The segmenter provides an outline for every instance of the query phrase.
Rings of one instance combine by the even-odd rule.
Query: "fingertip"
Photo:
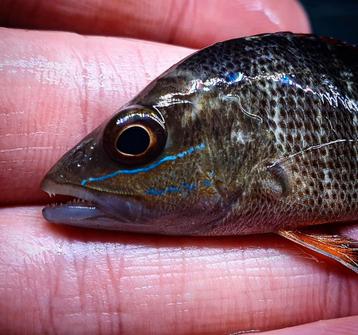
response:
[[[300,33],[306,33],[310,32],[310,26],[308,18],[302,6],[295,0],[278,1],[274,0],[263,1],[259,0],[246,1],[242,0],[236,1],[218,2],[214,0],[205,3],[205,9],[198,10],[196,5],[188,6],[187,13],[183,18],[174,36],[172,36],[170,42],[187,45],[193,47],[202,47],[213,43],[217,41],[263,33],[282,31],[288,31]],[[187,3],[194,3],[196,0],[192,0]]]

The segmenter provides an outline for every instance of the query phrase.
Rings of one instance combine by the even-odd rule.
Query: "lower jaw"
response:
[[[45,219],[50,222],[57,223],[75,222],[79,221],[88,220],[93,220],[103,216],[103,213],[93,204],[82,202],[78,202],[74,201],[66,204],[54,205],[50,205],[44,208],[42,212]]]
[[[71,206],[57,206],[55,207],[45,207],[42,212],[46,220],[52,223],[68,225],[78,227],[95,229],[114,230],[126,232],[151,233],[150,226],[144,224],[127,222],[116,218],[108,216],[99,209],[95,207]]]
[[[98,228],[103,226],[103,229],[112,229],[121,230],[121,226],[128,225],[138,224],[142,210],[141,204],[136,201],[136,200],[103,193],[96,191],[86,189],[80,186],[69,185],[56,183],[50,179],[45,179],[41,185],[42,189],[50,195],[63,195],[76,198],[66,204],[50,205],[44,208],[42,212],[45,219],[50,222],[55,223],[59,223],[94,228]]]

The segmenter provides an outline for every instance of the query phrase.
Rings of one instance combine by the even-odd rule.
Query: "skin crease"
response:
[[[282,328],[325,319],[329,320],[271,332],[269,334],[317,334],[323,329],[322,333],[354,334],[358,324],[358,304],[356,275],[329,260],[314,255],[276,236],[259,236],[207,239],[146,236],[76,229],[48,224],[42,218],[38,204],[46,199],[39,190],[39,183],[46,170],[65,152],[92,129],[165,69],[193,50],[141,41],[98,37],[84,37],[72,34],[2,29],[0,33],[0,167],[1,201],[0,219],[0,334],[226,334],[244,330],[265,330]],[[358,239],[357,227],[346,227],[344,233]]]

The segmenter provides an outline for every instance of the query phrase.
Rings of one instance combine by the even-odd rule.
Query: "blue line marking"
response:
[[[153,196],[161,196],[165,194],[165,190],[161,189],[152,188],[148,189],[145,193],[145,194]]]
[[[169,186],[163,189],[157,188],[152,187],[145,191],[146,196],[147,195],[154,196],[164,196],[168,194],[175,193],[180,193],[189,192],[193,191],[197,189],[197,187],[195,184],[191,184],[186,182],[184,182],[179,185],[181,186]],[[201,181],[202,186],[206,188],[212,187],[212,183],[209,179],[205,179]]]
[[[196,185],[195,184],[191,184],[184,182],[178,187],[173,185],[171,186],[169,186],[164,189],[153,188],[149,188],[145,193],[147,195],[157,196],[161,196],[172,193],[180,193],[188,191],[188,192],[192,191],[196,189]]]
[[[244,74],[240,72],[230,72],[226,74],[225,80],[230,83],[233,83],[241,81],[244,77]]]
[[[205,188],[206,187],[211,187],[212,186],[212,182],[208,179],[204,179],[202,182]]]
[[[183,188],[188,191],[192,191],[196,189],[196,185],[194,184],[190,184],[185,182],[183,183],[182,184]]]
[[[81,183],[82,186],[86,186],[86,184],[90,182],[94,182],[103,181],[117,176],[122,174],[126,174],[128,175],[147,172],[154,169],[159,166],[165,163],[170,161],[174,161],[179,158],[183,158],[197,151],[201,151],[201,150],[205,149],[205,143],[200,143],[202,144],[197,145],[175,155],[171,155],[163,157],[162,159],[152,164],[142,168],[132,169],[131,170],[121,169],[105,175],[98,177],[91,177],[87,179],[82,180]]]
[[[292,80],[288,75],[284,75],[281,79],[282,84],[287,85],[292,85],[293,81]]]

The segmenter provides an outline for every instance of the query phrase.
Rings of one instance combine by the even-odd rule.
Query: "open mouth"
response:
[[[52,223],[56,223],[88,228],[125,231],[128,232],[153,233],[153,227],[146,222],[150,215],[142,215],[146,212],[141,203],[134,199],[110,195],[92,190],[88,190],[80,186],[57,183],[46,177],[42,183],[41,188],[52,197],[56,195],[63,195],[73,197],[69,202],[61,204],[50,204],[42,210],[43,215],[46,220]]]
[[[42,213],[46,220],[56,223],[76,223],[98,219],[107,215],[99,209],[94,196],[89,192],[82,188],[70,185],[64,185],[58,184],[46,178],[41,185],[42,189],[50,195],[50,197],[58,195],[63,195],[73,197],[71,200],[65,203],[57,204],[50,204],[43,209]]]

